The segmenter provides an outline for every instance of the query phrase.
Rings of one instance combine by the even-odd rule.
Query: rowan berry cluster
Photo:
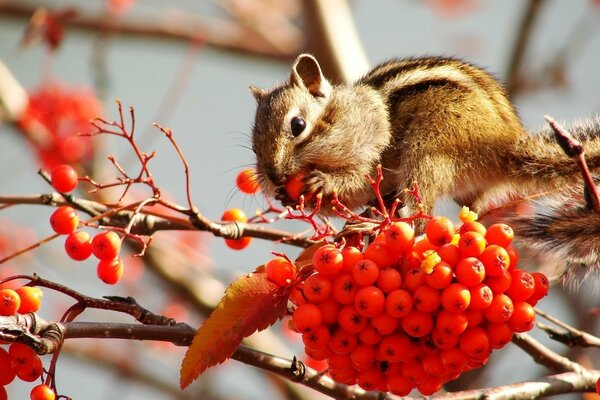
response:
[[[31,347],[18,343],[13,343],[6,348],[0,347],[0,400],[7,400],[7,394],[5,386],[9,384],[16,378],[26,382],[34,382],[42,376],[43,372],[43,365],[41,359]],[[15,290],[6,288],[0,290],[0,315],[5,316],[9,316],[17,314],[24,314],[37,311],[40,307],[43,294],[40,288],[28,286],[24,286]],[[31,390],[31,399],[36,400],[52,400],[56,397],[54,393],[47,385],[38,385]]]
[[[294,264],[279,256],[266,264],[267,278],[280,285],[294,284],[289,297],[295,306],[292,316],[293,329],[302,334],[306,354],[313,359],[328,361],[327,373],[338,382],[356,384],[367,390],[377,390],[403,396],[415,388],[426,396],[438,391],[444,383],[457,378],[461,373],[485,365],[492,350],[501,348],[510,341],[514,332],[524,332],[533,328],[535,317],[533,306],[548,292],[548,279],[541,273],[530,273],[517,268],[518,256],[511,244],[514,231],[506,224],[495,224],[486,229],[476,218],[475,214],[464,209],[459,216],[463,224],[456,228],[448,218],[434,217],[427,223],[424,237],[416,239],[412,226],[404,222],[394,222],[384,229],[363,251],[351,246],[341,248],[333,244],[324,245],[315,251],[312,260],[314,273],[298,284]]]
[[[55,232],[62,235],[67,235],[65,242],[65,250],[68,256],[74,260],[81,261],[88,259],[93,254],[99,261],[97,267],[97,276],[104,282],[108,284],[115,284],[120,281],[124,271],[124,264],[119,255],[121,247],[121,238],[115,231],[101,231],[92,238],[88,232],[78,229],[80,225],[80,220],[78,212],[70,206],[61,206],[54,211],[50,218],[50,225]],[[69,193],[76,188],[78,181],[77,173],[69,165],[60,165],[51,170],[51,182],[54,188],[63,193]]]

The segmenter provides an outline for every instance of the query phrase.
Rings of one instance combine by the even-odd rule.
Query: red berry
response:
[[[447,310],[443,310],[438,313],[435,325],[437,330],[444,334],[448,335],[457,336],[464,332],[468,325],[468,320],[467,316],[465,312],[461,312],[457,313],[448,311]]]
[[[469,288],[471,296],[471,300],[468,309],[480,311],[486,309],[491,304],[493,297],[493,292],[486,284],[480,284]]]
[[[370,318],[375,317],[381,313],[382,313],[385,307],[385,296],[381,289],[374,286],[367,286],[358,290],[354,299],[354,306],[360,315]]]
[[[290,261],[283,257],[275,257],[267,262],[265,265],[265,271],[267,279],[279,286],[284,286],[289,284],[295,276],[296,272],[296,267]]]
[[[308,301],[315,304],[320,303],[324,301],[328,298],[330,294],[332,289],[332,285],[331,281],[320,274],[316,273],[307,278],[303,286],[303,292],[305,296]]]
[[[393,252],[388,245],[384,242],[373,242],[366,247],[364,254],[364,258],[373,261],[380,268],[386,268],[394,266],[396,263],[396,257]]]
[[[469,287],[477,285],[481,283],[485,277],[485,268],[483,264],[479,259],[472,257],[468,257],[459,261],[456,267],[455,272],[457,280],[464,285]]]
[[[95,256],[100,260],[109,261],[115,259],[118,255],[120,251],[121,245],[121,238],[116,232],[112,231],[104,231],[97,234],[92,240],[92,251]]]
[[[11,289],[6,288],[4,289],[0,289],[0,316],[8,316],[15,315],[20,307],[21,300],[17,292]]]
[[[361,251],[357,248],[353,246],[346,246],[341,251],[343,258],[344,262],[343,273],[352,273],[352,267],[359,261],[363,259],[363,255]]]
[[[497,223],[490,226],[485,234],[485,237],[489,245],[490,244],[495,244],[501,246],[505,248],[510,245],[514,237],[514,232],[512,228],[508,225],[501,223]]]
[[[430,286],[436,289],[443,289],[447,287],[452,281],[453,277],[453,270],[451,266],[447,263],[442,261],[434,266],[430,274],[425,276],[425,282]]]
[[[119,282],[122,277],[124,270],[124,266],[121,258],[116,258],[108,261],[106,260],[100,260],[97,267],[97,275],[104,283],[109,284],[115,284]]]
[[[511,276],[511,283],[510,287],[506,290],[505,294],[509,296],[514,302],[519,301],[523,301],[529,299],[533,295],[535,288],[535,281],[532,275],[527,272],[523,270],[515,269],[510,272]]]
[[[77,229],[79,222],[79,217],[77,211],[71,207],[67,206],[61,206],[56,209],[53,213],[50,218],[50,224],[52,228],[56,233],[61,234],[69,234],[73,232]]]
[[[384,312],[375,317],[371,319],[371,326],[381,335],[388,335],[395,331],[399,324],[399,319],[395,318]]]
[[[483,235],[487,234],[486,233],[486,229],[484,225],[477,221],[467,221],[469,222],[465,222],[459,227],[459,232],[461,235],[465,233],[470,231],[477,232]]]
[[[31,390],[30,395],[30,399],[33,400],[55,400],[55,394],[52,390],[51,388],[44,384],[41,384],[36,386]]]
[[[233,208],[225,211],[222,216],[221,219],[223,221],[234,222],[232,221],[243,222],[243,223],[247,222],[247,218],[243,210],[242,210],[238,208]]]
[[[330,348],[334,353],[339,354],[349,354],[356,346],[358,342],[357,336],[346,331],[342,329],[339,329],[331,335],[330,342]]]
[[[508,270],[510,263],[510,257],[507,251],[503,247],[496,245],[489,245],[479,256],[479,258],[485,267],[486,275],[493,276],[497,276],[501,275],[504,271]]]
[[[483,329],[479,327],[470,328],[465,331],[461,335],[459,339],[459,346],[461,350],[470,356],[479,357],[488,354],[490,350],[490,346],[489,339],[487,332]]]
[[[76,171],[69,165],[64,164],[56,166],[52,169],[50,173],[51,177],[51,183],[54,188],[58,191],[64,193],[68,193],[74,190],[78,183],[78,177]]]
[[[0,387],[10,384],[14,379],[16,375],[16,371],[13,368],[11,364],[11,359],[8,352],[4,348],[0,348]]]
[[[419,311],[413,309],[408,315],[403,318],[401,322],[403,330],[411,337],[422,337],[430,333],[433,327],[433,319],[432,314]]]
[[[368,320],[364,317],[352,306],[345,306],[341,308],[337,317],[337,322],[340,327],[344,330],[348,332],[353,334],[357,334],[363,330],[367,326]]]
[[[443,307],[447,310],[453,312],[460,312],[465,310],[469,306],[471,298],[470,292],[468,288],[464,285],[460,283],[453,283],[447,287],[442,291],[441,298],[441,302]]]
[[[234,250],[242,250],[249,246],[252,241],[252,237],[251,237],[246,236],[239,239],[225,239],[225,244],[230,248]]]
[[[367,286],[372,285],[376,282],[379,275],[379,267],[372,261],[368,259],[363,259],[358,262],[353,266],[352,270],[352,274],[355,282],[361,286]]]
[[[313,255],[312,261],[314,269],[325,277],[328,278],[334,278],[340,273],[344,265],[343,257],[340,250],[333,245],[329,244],[318,248]]]
[[[43,293],[41,289],[37,287],[27,286],[23,286],[15,290],[19,296],[21,301],[18,313],[23,314],[32,312],[36,312],[39,308],[41,304]]]
[[[485,237],[481,233],[470,231],[461,235],[458,243],[458,247],[462,253],[463,257],[477,257],[485,250],[486,244]]]
[[[85,231],[75,231],[68,235],[65,241],[65,250],[68,256],[74,260],[81,261],[87,259],[92,253],[92,240],[89,234]]]
[[[328,347],[330,338],[329,328],[321,324],[316,330],[307,332],[302,335],[302,340],[306,347],[313,349],[322,349]]]
[[[28,382],[32,382],[38,379],[42,375],[43,371],[43,365],[41,360],[38,356],[31,359],[31,362],[17,367],[15,369],[17,377],[23,381]]]
[[[259,191],[259,185],[257,179],[256,170],[253,168],[250,168],[243,170],[237,175],[236,180],[236,184],[239,189],[244,193],[249,194],[253,194]]]
[[[394,333],[386,336],[382,339],[379,345],[379,353],[383,361],[394,362],[407,361],[407,353],[411,345],[409,337],[402,333]]]
[[[501,348],[512,340],[513,332],[507,323],[491,323],[486,325],[486,329],[489,339],[491,349],[497,349]]]
[[[418,310],[423,312],[427,312],[431,313],[438,309],[441,300],[441,296],[439,291],[427,285],[423,285],[418,288],[413,295],[413,301],[414,307]]]
[[[298,306],[292,315],[292,320],[297,331],[303,333],[316,330],[320,326],[322,322],[322,315],[321,311],[319,307],[313,304],[304,304],[299,306]]]
[[[350,274],[343,274],[338,277],[334,280],[332,287],[332,295],[335,300],[339,303],[344,305],[348,305],[353,303],[357,291],[359,287],[354,281]]]
[[[412,226],[404,222],[400,221],[391,224],[388,229],[384,231],[386,242],[391,250],[397,253],[403,254],[410,251],[415,241],[415,234]]]
[[[508,321],[512,315],[514,310],[514,306],[512,301],[509,297],[504,294],[498,294],[494,296],[490,305],[484,312],[486,319],[492,323],[502,323]]]
[[[435,246],[441,246],[451,242],[454,234],[454,227],[452,222],[449,218],[438,216],[440,217],[435,217],[428,221],[425,227],[425,233],[430,243],[431,243]]]
[[[393,291],[389,293],[385,300],[385,309],[387,313],[391,316],[395,318],[402,318],[409,314],[412,310],[413,306],[413,299],[411,294],[407,291],[402,289],[398,289]]]
[[[33,349],[23,344],[17,343],[12,343],[9,348],[8,354],[11,360],[12,365],[16,367],[27,365],[33,365],[34,359],[39,357]]]
[[[498,294],[503,293],[510,287],[512,280],[511,275],[509,271],[504,271],[498,276],[488,276],[484,281],[485,284],[488,285],[494,294]]]
[[[534,292],[528,300],[531,304],[533,302],[538,303],[536,302],[547,295],[549,290],[549,282],[547,277],[542,273],[538,272],[534,272],[531,274],[533,278],[535,283]]]
[[[535,321],[535,311],[533,307],[528,303],[524,301],[518,301],[514,303],[514,310],[512,315],[508,321],[509,327],[515,332],[525,332],[530,330],[534,327]]]

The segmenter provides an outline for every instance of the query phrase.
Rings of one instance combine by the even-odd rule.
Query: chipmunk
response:
[[[376,165],[382,164],[384,178],[380,189],[384,195],[399,193],[416,181],[425,213],[431,214],[436,200],[446,196],[480,213],[496,192],[515,191],[521,193],[554,190],[578,181],[580,169],[563,151],[548,128],[535,136],[527,132],[504,89],[494,77],[483,69],[454,58],[435,57],[396,59],[378,65],[353,84],[334,86],[323,76],[319,63],[312,55],[302,54],[295,61],[288,81],[268,91],[251,86],[251,91],[258,104],[252,134],[252,148],[256,155],[257,176],[264,194],[278,198],[284,205],[295,204],[285,190],[285,183],[298,173],[304,176],[303,194],[319,193],[323,195],[321,214],[332,215],[330,201],[335,190],[340,201],[351,209],[358,209],[374,201],[374,193],[365,175],[376,176]],[[600,120],[589,126],[576,126],[573,133],[585,146],[588,164],[591,169],[600,167]],[[402,198],[414,212],[415,200],[411,195]],[[600,252],[600,243],[594,246]]]

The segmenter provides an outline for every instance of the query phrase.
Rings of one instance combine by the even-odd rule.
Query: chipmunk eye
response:
[[[302,133],[306,127],[306,123],[305,120],[300,117],[295,116],[291,120],[291,130],[294,137],[296,137]]]

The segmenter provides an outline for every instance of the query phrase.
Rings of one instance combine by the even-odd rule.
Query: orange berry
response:
[[[430,333],[433,327],[433,318],[431,314],[422,312],[421,311],[413,310],[408,315],[403,318],[401,322],[403,330],[409,335],[413,337],[422,337]]]
[[[0,289],[0,316],[8,316],[15,315],[20,307],[21,300],[18,294],[15,290],[6,288],[4,289]]]
[[[454,371],[459,371],[463,369],[467,365],[469,358],[465,352],[460,349],[455,347],[450,349],[442,349],[440,352],[440,358],[443,364],[447,370]]]
[[[285,184],[285,188],[286,192],[291,199],[295,201],[299,199],[301,194],[304,187],[304,173],[299,173],[289,178]]]
[[[468,355],[471,356],[479,357],[488,353],[489,353],[490,349],[489,337],[485,330],[479,327],[469,328],[462,333],[459,339],[459,345],[460,349]]]
[[[221,220],[230,222],[235,221],[244,223],[247,222],[247,218],[243,210],[242,210],[238,208],[233,208],[225,211],[222,215]]]
[[[512,315],[507,322],[510,328],[515,332],[525,332],[530,330],[534,327],[535,321],[535,311],[533,307],[528,303],[524,301],[515,301],[514,304],[514,310]]]
[[[352,273],[352,267],[359,261],[363,259],[363,255],[361,251],[357,248],[353,246],[345,246],[341,252],[343,257],[343,261],[344,265],[343,270],[344,273]]]
[[[498,294],[503,293],[510,287],[512,281],[512,277],[509,271],[504,271],[498,276],[487,276],[483,282],[491,289],[494,294]]]
[[[371,319],[371,324],[379,334],[384,335],[388,335],[392,333],[397,330],[398,324],[398,319],[391,316],[387,313],[384,312],[375,317]]]
[[[466,222],[461,225],[459,229],[459,232],[461,235],[467,232],[477,232],[483,235],[487,234],[486,233],[486,229],[484,225],[477,221],[469,221],[471,222]]]
[[[332,295],[335,300],[339,303],[345,305],[353,304],[356,293],[359,288],[355,282],[350,274],[342,274],[335,279],[332,286]]]
[[[419,268],[413,268],[407,272],[407,273],[404,277],[404,283],[405,287],[409,292],[414,293],[418,287],[424,285],[427,274]]]
[[[423,285],[418,288],[413,295],[413,307],[419,311],[432,313],[440,307],[441,296],[439,291],[427,285]]]
[[[490,323],[486,325],[486,329],[489,339],[491,349],[499,349],[511,341],[513,334],[513,332],[507,323]]]
[[[322,325],[313,331],[306,332],[302,334],[302,339],[304,344],[307,348],[314,349],[322,349],[328,347],[330,338],[329,328],[323,325]]]
[[[377,280],[377,286],[385,293],[389,293],[395,290],[400,288],[402,284],[402,278],[400,273],[396,269],[390,268],[386,268],[379,271],[379,274]]]
[[[456,245],[450,243],[444,245],[440,247],[436,251],[440,257],[442,261],[446,263],[453,268],[454,268],[462,257],[460,251]]]
[[[512,301],[509,297],[504,294],[496,294],[493,298],[491,303],[489,307],[485,309],[484,314],[487,320],[493,323],[502,323],[508,321],[512,315],[514,311],[514,306]]]
[[[425,227],[425,233],[429,242],[436,246],[441,246],[451,242],[454,234],[454,227],[452,221],[445,217],[439,216],[435,217],[428,221]]]
[[[61,234],[69,234],[73,232],[77,229],[79,222],[79,217],[77,211],[71,207],[67,206],[61,206],[56,209],[52,214],[50,218],[50,223],[52,228],[56,233]]]
[[[383,361],[394,362],[407,361],[406,356],[411,344],[409,337],[401,333],[394,333],[386,336],[382,339],[378,347],[378,352],[381,356]]]
[[[432,331],[431,337],[433,342],[435,343],[438,348],[443,349],[447,349],[452,348],[456,346],[458,342],[458,336],[445,333],[436,327]]]
[[[56,397],[54,392],[53,392],[51,388],[44,384],[41,384],[36,386],[31,390],[30,395],[30,399],[33,400],[55,400]]]
[[[339,329],[331,335],[330,342],[330,348],[334,353],[339,354],[349,354],[356,346],[358,342],[357,336],[346,331],[342,329]]]
[[[460,312],[456,313],[445,310],[442,310],[437,314],[435,326],[437,330],[444,334],[448,335],[457,336],[464,332],[468,325],[468,320],[467,316],[465,312]]]
[[[64,164],[56,166],[52,169],[50,173],[52,186],[58,191],[64,193],[68,193],[74,190],[78,183],[78,176],[74,169],[69,165]]]
[[[97,234],[92,240],[92,251],[95,256],[100,260],[109,261],[115,259],[118,255],[120,251],[121,245],[121,238],[116,232],[112,231],[104,231]]]
[[[124,266],[122,261],[119,257],[108,261],[106,260],[100,260],[97,266],[97,275],[104,283],[109,284],[115,284],[119,282],[122,277],[124,270]]]
[[[441,298],[441,303],[444,308],[445,309],[452,312],[460,312],[465,310],[469,306],[471,298],[470,292],[468,288],[464,285],[460,283],[452,283],[442,291]]]
[[[234,250],[242,250],[249,246],[250,245],[252,241],[252,237],[250,237],[246,236],[238,239],[225,239],[224,241],[227,247],[228,247]]]
[[[68,256],[74,260],[81,261],[89,258],[92,253],[91,236],[85,231],[75,231],[68,235],[65,241],[65,250]]]
[[[236,179],[236,184],[239,189],[244,193],[249,194],[255,194],[260,189],[259,184],[257,180],[256,170],[253,168],[243,169],[237,176]]]
[[[458,247],[462,253],[463,257],[478,257],[484,250],[486,246],[485,237],[481,233],[470,231],[461,235],[458,243]]]
[[[481,283],[485,277],[485,268],[483,263],[479,259],[472,257],[468,257],[459,261],[456,267],[455,272],[458,282],[463,284],[469,287],[477,285]]]
[[[388,247],[387,243],[383,242],[374,242],[369,244],[365,250],[363,257],[376,263],[379,268],[388,268],[394,266],[396,263],[396,258],[392,250]]]
[[[471,299],[468,309],[479,311],[486,309],[491,303],[493,299],[493,291],[485,284],[481,283],[481,284],[474,286],[469,288]]]
[[[534,292],[528,300],[529,303],[533,302],[538,303],[536,302],[547,295],[549,290],[549,282],[547,277],[542,273],[538,272],[534,272],[531,274],[534,280],[535,285]]]
[[[330,243],[317,249],[313,255],[312,261],[314,269],[325,277],[328,278],[334,278],[340,273],[344,265],[343,261],[343,257],[340,250]]]
[[[367,318],[363,317],[353,306],[343,306],[339,311],[337,318],[337,322],[340,327],[341,328],[349,333],[356,334],[362,331],[366,327],[368,322]]]
[[[519,301],[523,301],[529,299],[533,294],[535,290],[535,281],[532,275],[527,272],[519,269],[515,269],[510,272],[511,276],[511,283],[510,287],[506,290],[505,294],[511,298],[514,302]]]
[[[322,315],[321,311],[319,307],[313,304],[304,304],[297,307],[294,311],[292,315],[292,320],[297,331],[303,333],[316,330],[320,326],[322,322]]]
[[[332,286],[331,281],[320,274],[316,273],[307,278],[303,286],[303,291],[304,295],[309,302],[316,304],[321,302],[327,299],[330,295]],[[295,274],[295,267],[294,272]]]
[[[38,311],[41,304],[43,293],[41,289],[37,287],[28,286],[24,286],[15,290],[19,296],[21,301],[17,313],[24,314]]]
[[[356,283],[361,286],[368,286],[372,285],[376,282],[379,275],[379,268],[376,263],[368,259],[364,259],[359,261],[353,266],[352,271],[352,275]]]
[[[370,318],[374,317],[382,313],[385,307],[385,296],[381,289],[374,286],[367,286],[359,289],[356,294],[354,300],[354,306],[360,315]]]
[[[296,272],[296,266],[287,259],[283,257],[275,257],[267,262],[265,265],[265,271],[267,279],[279,286],[283,286],[288,285],[292,281],[295,276]],[[328,291],[326,296],[322,299],[324,300],[329,294],[329,291]],[[329,289],[330,291],[330,284],[328,280],[327,282],[329,285]]]
[[[430,286],[437,289],[443,289],[447,287],[452,281],[453,277],[453,271],[449,264],[445,262],[440,262],[434,266],[430,274],[425,276],[425,283]]]
[[[505,248],[510,245],[514,237],[514,232],[512,228],[508,225],[501,223],[497,223],[490,226],[485,234],[485,237],[489,245],[490,244],[495,244],[501,246]]]
[[[398,289],[393,291],[389,293],[385,299],[385,309],[387,314],[395,318],[402,318],[409,314],[412,310],[413,306],[413,299],[411,294],[407,291],[402,289]]]
[[[0,347],[0,387],[10,384],[14,380],[16,373],[15,369],[11,366],[11,359],[8,352],[3,348]]]
[[[405,222],[400,221],[392,223],[384,232],[386,241],[390,249],[396,253],[403,254],[409,252],[412,248],[415,241],[415,235],[413,227]]]
[[[502,272],[508,270],[510,263],[510,258],[507,251],[503,247],[496,245],[488,245],[485,249],[479,256],[479,258],[485,267],[486,275],[493,276],[498,276],[502,274]]]

